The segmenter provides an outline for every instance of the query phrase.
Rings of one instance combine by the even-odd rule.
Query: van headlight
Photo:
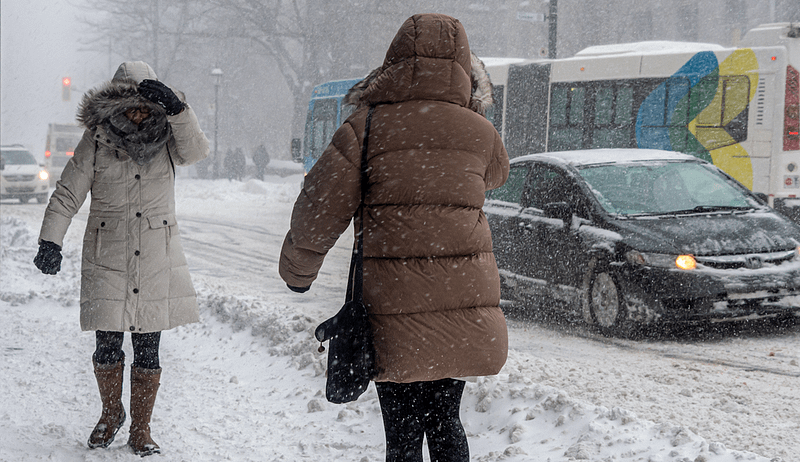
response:
[[[49,173],[45,170],[40,170],[38,174],[38,177],[42,180],[48,180],[49,176]]]
[[[676,268],[686,270],[692,270],[696,268],[697,263],[695,259],[692,255],[682,255],[664,254],[640,252],[632,249],[625,254],[626,260],[633,265],[647,266],[663,268]]]

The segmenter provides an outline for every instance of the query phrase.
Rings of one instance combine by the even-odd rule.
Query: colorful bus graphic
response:
[[[651,42],[593,47],[578,53],[575,57],[557,60],[534,60],[509,65],[506,79],[498,79],[489,71],[497,93],[504,93],[504,107],[496,108],[503,118],[502,133],[511,157],[538,152],[601,148],[653,148],[689,153],[713,163],[755,192],[766,194],[771,205],[800,221],[800,183],[800,142],[798,116],[800,53],[800,29],[786,24],[772,24],[755,29],[744,38],[754,46],[732,49],[710,44]]]

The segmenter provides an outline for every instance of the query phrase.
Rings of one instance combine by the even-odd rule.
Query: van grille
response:
[[[740,268],[757,269],[762,267],[766,264],[770,264],[777,265],[792,260],[797,254],[795,250],[789,250],[788,251],[735,255],[717,256],[695,256],[697,262],[707,267],[718,269],[736,269]]]
[[[27,175],[4,175],[3,177],[6,181],[13,182],[28,182],[32,181],[36,178],[36,174],[29,174]]]

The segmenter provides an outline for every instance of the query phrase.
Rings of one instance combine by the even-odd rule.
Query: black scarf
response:
[[[104,125],[114,144],[123,151],[140,166],[150,161],[164,146],[167,142],[171,133],[171,127],[167,120],[166,115],[160,112],[153,112],[138,125],[129,120],[123,110],[108,118]]]

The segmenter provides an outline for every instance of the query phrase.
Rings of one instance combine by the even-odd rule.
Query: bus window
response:
[[[629,86],[621,86],[617,88],[616,109],[614,120],[615,125],[632,127],[634,123],[634,119],[632,114],[633,102],[633,88]]]
[[[640,109],[640,116],[641,124],[638,143],[640,147],[644,147],[664,149],[682,149],[677,146],[686,146],[689,133],[687,129],[688,124],[689,104],[691,87],[688,78],[682,76],[667,79],[660,84],[650,92]]]
[[[602,87],[597,90],[595,97],[595,109],[594,126],[606,126],[610,124],[612,120],[613,104],[613,88],[609,87]]]
[[[632,98],[632,87],[604,85],[596,89],[594,100],[594,122],[592,130],[591,148],[602,148],[629,147],[631,143],[631,129],[633,122],[631,118]],[[615,89],[616,93],[616,114],[615,111]]]
[[[652,128],[665,128],[677,124],[683,126],[686,124],[686,107],[679,104],[681,100],[689,95],[689,81],[685,77],[669,78],[663,85],[659,85],[647,98],[647,102],[642,109],[642,126]]]
[[[713,99],[703,111],[697,116],[697,138],[705,148],[709,151],[738,143],[747,139],[747,111],[749,102],[750,84],[749,78],[745,76],[726,76],[720,77],[716,93]]]
[[[571,89],[570,93],[569,110],[569,125],[582,125],[584,117],[585,97],[586,89],[583,87],[576,87]]]
[[[553,88],[551,102],[551,123],[549,147],[549,151],[575,150],[583,148],[584,116],[586,88],[578,86],[557,85]]]
[[[667,81],[667,86],[668,94],[666,110],[667,118],[667,126],[675,126],[684,127],[689,124],[687,118],[688,112],[688,107],[684,104],[679,104],[683,101],[687,100],[690,92],[690,81],[686,78],[682,77],[680,78],[672,78]]]
[[[298,162],[302,162],[306,173],[310,170],[330,143],[335,132],[344,120],[348,118],[355,110],[355,106],[342,104],[343,100],[350,89],[362,79],[335,80],[323,83],[314,87],[309,103],[304,132],[303,143],[293,156]]]
[[[747,120],[750,91],[750,82],[748,77],[744,76],[731,76],[723,79],[725,92],[722,119],[722,125],[731,136],[738,143],[747,139]]]
[[[492,85],[493,105],[489,107],[486,114],[486,118],[492,123],[498,132],[502,134],[503,122],[504,94],[504,85]]]
[[[311,116],[311,126],[309,152],[311,159],[318,159],[327,146],[330,142],[336,129],[337,115],[337,100],[333,99],[321,99],[316,101],[315,100],[313,112]]]
[[[553,88],[551,100],[550,123],[554,126],[561,126],[566,125],[566,108],[568,103],[567,96],[567,88],[562,86],[557,86]]]
[[[355,112],[356,106],[354,105],[343,105],[341,109],[341,119],[340,117],[341,122],[340,124],[344,122],[347,118],[349,118],[352,113]]]
[[[641,118],[643,127],[664,127],[664,114],[666,94],[666,85],[660,85],[650,93],[647,99],[647,104],[644,104],[640,110]]]
[[[719,80],[718,75],[715,73],[701,79],[692,89],[689,101],[689,113],[692,115],[697,115],[710,104],[714,97]]]

